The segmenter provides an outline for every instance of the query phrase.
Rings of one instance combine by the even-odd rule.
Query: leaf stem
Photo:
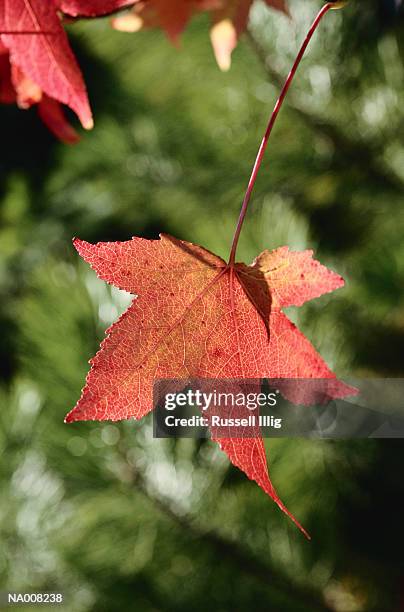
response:
[[[251,196],[256,180],[272,130],[287,93],[306,50],[313,35],[322,19],[329,10],[336,7],[335,2],[329,2],[322,7],[317,15],[309,30],[296,58],[292,68],[287,77],[279,97],[276,103],[270,118],[255,161],[247,188],[242,205],[231,248],[228,265],[234,267],[236,252],[241,231],[244,222]]]

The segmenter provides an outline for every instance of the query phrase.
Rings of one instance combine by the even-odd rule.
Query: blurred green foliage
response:
[[[64,591],[69,612],[93,611],[286,610],[397,611],[403,582],[403,443],[399,441],[320,442],[279,440],[268,441],[272,479],[283,500],[314,536],[308,544],[284,515],[209,442],[153,440],[150,417],[141,423],[63,425],[63,418],[79,397],[90,359],[108,327],[127,306],[131,298],[96,279],[70,246],[73,235],[92,241],[128,239],[133,235],[155,238],[162,231],[201,244],[226,258],[250,168],[278,89],[319,2],[291,0],[293,22],[256,4],[249,33],[236,50],[230,73],[219,73],[210,50],[205,16],[192,21],[179,51],[170,46],[161,32],[151,31],[132,36],[110,31],[106,19],[70,25],[73,43],[88,84],[97,124],[72,148],[55,142],[33,112],[1,107],[2,149],[0,168],[0,357],[2,366],[0,428],[0,564],[1,588]],[[290,314],[339,375],[398,376],[404,371],[404,21],[383,21],[376,2],[351,1],[348,9],[328,15],[311,46],[271,140],[240,243],[239,259],[249,262],[263,249],[286,244],[295,249],[314,248],[319,259],[345,276],[347,287]]]

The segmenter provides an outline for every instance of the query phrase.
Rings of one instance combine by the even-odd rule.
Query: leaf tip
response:
[[[82,123],[84,129],[89,130],[93,129],[94,125],[94,121],[92,116],[89,117],[89,118]]]
[[[64,424],[68,424],[76,422],[90,420],[91,417],[87,417],[86,410],[83,411],[82,402],[85,389],[83,389],[82,393],[80,398],[75,405],[66,415],[64,419]]]
[[[85,241],[75,237],[72,240],[73,245],[76,250],[81,257],[84,257],[83,253],[85,249],[85,246],[89,244]]]
[[[231,66],[231,54],[237,44],[237,34],[234,26],[230,19],[224,19],[214,24],[211,30],[210,35],[212,45],[218,66],[223,71],[228,71]]]
[[[74,422],[77,419],[75,419],[73,414],[75,409],[73,409],[66,415],[64,419],[64,423],[67,424]]]

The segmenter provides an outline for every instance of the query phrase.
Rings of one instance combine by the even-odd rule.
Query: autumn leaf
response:
[[[4,45],[9,49],[11,65],[16,67],[32,82],[50,97],[69,106],[79,117],[83,127],[90,129],[93,125],[92,116],[88,101],[85,85],[79,68],[69,45],[67,37],[56,11],[56,6],[53,0],[4,0],[1,5],[0,12],[0,32],[15,32],[11,34],[2,34],[1,39]]]
[[[191,18],[196,13],[206,11],[210,12],[212,21],[211,36],[211,41],[219,67],[223,70],[229,69],[231,60],[231,54],[237,44],[238,38],[246,29],[253,0],[142,0],[134,5],[130,12],[116,17],[112,20],[113,28],[128,32],[136,32],[144,28],[161,27],[175,44]],[[264,0],[269,7],[288,13],[286,2],[282,0]]]
[[[143,27],[162,27],[173,42],[177,42],[180,35],[195,12],[210,11],[212,16],[211,40],[219,66],[224,70],[229,68],[231,55],[239,36],[245,30],[253,0],[145,0],[7,0],[3,0],[0,5],[0,102],[10,104],[16,102],[19,107],[25,109],[38,104],[38,113],[50,130],[60,139],[70,143],[78,141],[78,135],[65,119],[62,108],[56,103],[68,105],[78,116],[84,128],[91,129],[94,124],[84,81],[61,22],[61,16],[78,17],[95,17],[117,12],[126,7],[133,6],[128,14],[116,17],[113,21],[114,27],[124,30],[135,31]],[[285,0],[265,0],[269,6],[287,12]]]
[[[72,144],[79,140],[78,134],[65,118],[61,104],[65,104],[75,111],[84,127],[89,129],[93,126],[93,122],[85,85],[57,11],[73,17],[95,17],[119,10],[129,4],[127,0],[4,0],[0,5],[0,59],[0,102],[5,103],[17,102],[18,107],[25,109],[38,104],[38,115],[59,140]]]
[[[152,409],[153,382],[159,378],[336,378],[311,344],[281,310],[285,307],[302,304],[307,301],[342,286],[343,279],[313,259],[311,250],[300,253],[292,252],[286,247],[264,252],[249,266],[241,263],[230,265],[220,258],[199,246],[162,234],[160,240],[133,239],[125,242],[91,244],[77,239],[73,242],[77,250],[103,280],[137,296],[128,310],[109,330],[99,352],[91,362],[92,366],[82,395],[76,406],[66,417],[66,421],[140,419]],[[232,462],[252,479],[286,512],[269,479],[263,440],[259,437],[251,439],[216,440]],[[334,397],[342,397],[352,391],[341,382],[334,389]]]
[[[216,9],[222,6],[223,0],[139,0],[132,8],[129,12],[117,16],[112,19],[112,24],[115,29],[128,32],[135,32],[145,28],[160,27],[164,30],[169,38],[174,44],[178,44],[178,38],[185,28],[188,22],[195,13],[205,10],[209,10]]]

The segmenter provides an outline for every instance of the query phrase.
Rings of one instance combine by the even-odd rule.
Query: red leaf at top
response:
[[[253,4],[253,0],[141,0],[135,4],[130,13],[119,16],[113,19],[113,27],[121,31],[134,32],[144,28],[161,27],[167,34],[170,39],[175,43],[194,13],[205,11],[210,11],[212,18],[211,40],[218,64],[221,69],[226,70],[230,67],[231,54],[237,43],[239,37],[245,30],[247,26],[250,10]],[[269,7],[288,13],[287,6],[285,0],[264,0]]]
[[[75,111],[84,127],[90,129],[93,125],[92,116],[88,101],[85,85],[79,68],[69,45],[67,37],[56,11],[57,7],[54,0],[3,0],[0,6],[0,31],[21,32],[17,34],[1,35],[1,40],[10,51],[10,63],[17,66],[30,80],[36,84],[49,96],[69,106]],[[22,32],[47,32],[42,34],[31,34]]]
[[[152,409],[152,392],[154,379],[162,378],[333,378],[334,397],[342,397],[351,393],[351,389],[338,381],[311,344],[282,311],[283,307],[297,305],[342,286],[343,279],[312,259],[312,252],[293,253],[286,247],[264,252],[249,266],[240,263],[230,267],[220,258],[199,246],[162,235],[160,240],[133,239],[127,242],[89,244],[79,240],[74,241],[76,249],[103,280],[138,296],[123,316],[109,329],[98,353],[91,361],[92,366],[80,400],[66,418],[67,422],[82,420],[118,420],[133,417],[140,419]],[[251,439],[217,440],[232,462],[252,479],[286,511],[269,480],[263,441],[258,437]]]
[[[137,31],[143,28],[160,27],[164,30],[172,42],[176,44],[180,35],[183,31],[194,13],[221,8],[223,0],[140,0],[133,7],[130,13],[123,14],[113,19],[112,23],[114,28],[119,30],[131,32]]]

